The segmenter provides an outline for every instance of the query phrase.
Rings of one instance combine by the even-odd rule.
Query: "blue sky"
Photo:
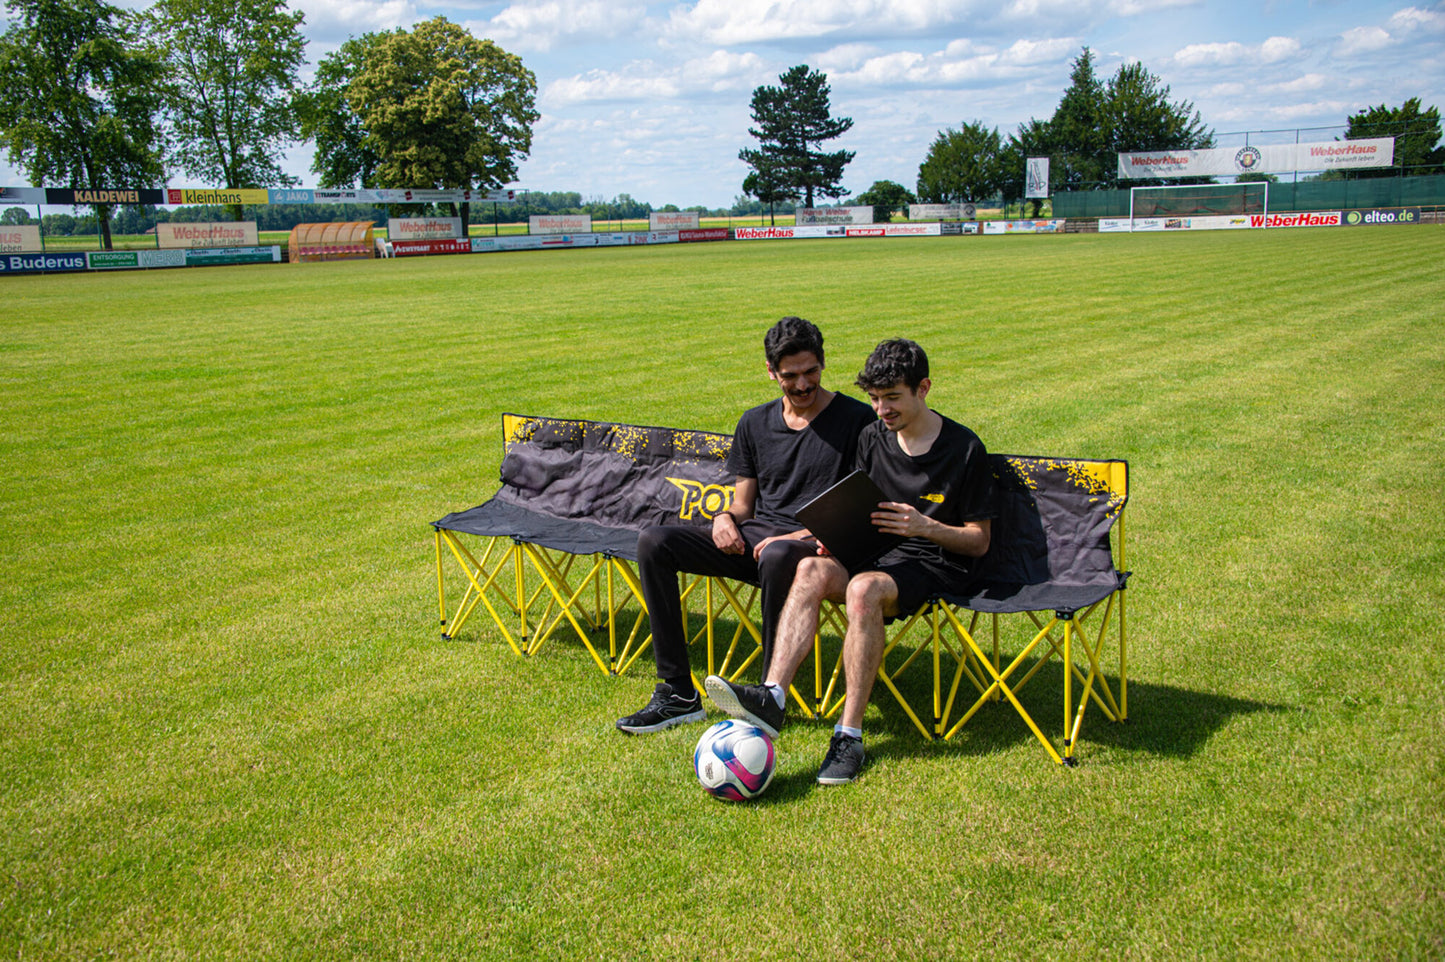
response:
[[[737,196],[746,171],[737,150],[755,144],[748,134],[750,93],[795,64],[807,64],[829,75],[834,115],[853,117],[855,127],[836,143],[857,152],[843,183],[856,194],[883,178],[914,188],[918,168],[938,131],[976,120],[1009,133],[1024,120],[1050,117],[1068,83],[1070,64],[1086,44],[1095,51],[1102,79],[1128,60],[1138,60],[1170,86],[1172,98],[1192,101],[1208,127],[1226,133],[1303,128],[1302,140],[1331,139],[1349,114],[1374,104],[1398,105],[1413,96],[1445,110],[1445,3],[1242,0],[725,0],[659,3],[600,0],[441,0],[291,0],[305,14],[311,64],[353,35],[411,24],[441,14],[519,55],[537,77],[539,122],[515,187],[574,191],[603,200],[625,193],[651,204],[727,206]],[[288,153],[287,168],[312,187],[310,147],[302,144]],[[172,185],[215,186],[195,184],[180,174]],[[7,169],[9,186],[23,183]]]

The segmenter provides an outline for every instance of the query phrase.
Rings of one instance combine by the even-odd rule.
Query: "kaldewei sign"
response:
[[[1384,208],[1351,210],[1343,212],[1343,223],[1347,226],[1356,226],[1382,224],[1415,224],[1421,222],[1421,208]]]
[[[1185,176],[1236,176],[1248,173],[1290,173],[1304,171],[1388,167],[1393,165],[1394,138],[1383,138],[1283,145],[1247,145],[1243,147],[1196,150],[1132,152],[1118,154],[1118,177],[1128,179],[1171,178]]]

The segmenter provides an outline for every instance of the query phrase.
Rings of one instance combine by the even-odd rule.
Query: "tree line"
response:
[[[163,183],[174,172],[227,190],[296,186],[279,164],[285,146],[307,140],[316,145],[311,168],[321,188],[421,188],[491,190],[511,182],[531,149],[536,79],[518,57],[440,16],[403,28],[353,37],[319,62],[314,83],[301,85],[298,72],[305,61],[304,16],[279,0],[155,0],[146,10],[129,11],[100,0],[7,0],[11,26],[0,37],[0,144],[32,183],[95,189]],[[1094,54],[1086,46],[1072,64],[1069,86],[1048,120],[1031,119],[1007,138],[978,121],[939,132],[918,170],[914,192],[893,181],[878,181],[855,200],[875,205],[880,220],[913,202],[940,203],[1023,197],[1024,157],[1050,156],[1051,191],[1118,187],[1114,157],[1123,150],[1209,148],[1215,137],[1189,102],[1172,100],[1170,88],[1136,62],[1124,65],[1107,81],[1096,77]],[[843,173],[856,154],[827,146],[854,126],[851,117],[833,117],[826,75],[800,64],[752,92],[750,133],[758,143],[738,153],[750,170],[731,209],[703,213],[742,215],[784,211],[846,196]],[[1346,138],[1396,135],[1396,169],[1422,173],[1445,166],[1438,110],[1415,99],[1396,109],[1382,105],[1349,117]],[[390,206],[388,214],[444,213],[474,224],[520,221],[534,213],[586,213],[596,220],[645,218],[653,208],[624,194],[609,200],[560,192],[528,194],[521,205]],[[91,220],[55,215],[54,227],[99,234],[108,249],[112,224],[128,234],[192,215],[152,208],[121,209],[99,203]],[[299,211],[258,206],[251,215],[264,230],[288,229]],[[239,221],[247,212],[237,204],[221,213]],[[370,207],[355,219],[380,219]]]
[[[1215,146],[1215,135],[1190,101],[1172,99],[1171,88],[1137,62],[1125,63],[1107,81],[1098,78],[1094,53],[1086,46],[1071,63],[1070,82],[1049,119],[1032,118],[1008,137],[978,121],[939,131],[918,169],[913,192],[899,182],[881,179],[855,198],[855,203],[874,206],[876,220],[885,221],[914,202],[943,204],[997,200],[1007,204],[1025,199],[1026,157],[1049,157],[1049,192],[1114,189],[1146,183],[1117,177],[1117,155],[1133,151],[1205,149]],[[826,75],[800,65],[780,75],[778,86],[761,85],[753,94],[751,134],[759,144],[738,154],[751,168],[743,187],[763,207],[846,196],[842,174],[853,152],[824,150],[824,143],[852,128],[851,118],[832,118]],[[1324,174],[1328,178],[1393,176],[1445,172],[1440,112],[1412,98],[1396,109],[1382,104],[1347,117],[1344,139],[1395,136],[1394,167]],[[1150,179],[1150,185],[1186,182]]]
[[[316,140],[314,168],[322,187],[496,189],[516,179],[517,163],[529,153],[535,121],[536,79],[517,57],[440,16],[403,29],[354,38],[320,62],[316,83],[303,87],[298,74],[305,61],[304,16],[279,0],[160,0],[135,13],[98,0],[7,0],[12,23],[0,40],[0,144],[32,183],[92,188],[163,183],[175,171],[211,186],[245,190],[297,185],[279,164],[285,146],[304,140]],[[111,206],[95,205],[96,227],[110,248]],[[239,221],[244,210],[235,204],[225,214]],[[157,221],[161,211],[139,215]]]
[[[527,191],[517,203],[472,205],[468,222],[473,225],[525,223],[534,214],[585,214],[600,222],[611,220],[646,220],[655,211],[652,205],[635,199],[625,193],[608,200],[597,198],[585,200],[580,192],[555,192]],[[383,225],[394,212],[386,205],[344,204],[274,204],[245,206],[243,219],[256,222],[259,231],[288,231],[299,224],[323,221],[370,221]],[[158,223],[204,223],[224,220],[232,214],[226,207],[211,205],[191,205],[171,209],[146,205],[117,207],[110,217],[111,232],[116,235],[140,235],[152,231]],[[11,207],[0,212],[0,225],[40,224],[47,236],[95,236],[101,228],[94,212],[78,215],[60,213],[46,214],[38,220],[24,207]],[[413,212],[429,216],[448,216],[438,205],[405,205],[426,208]],[[743,213],[727,209],[710,210],[704,207],[694,207],[701,215],[720,216]],[[666,205],[657,211],[678,211],[676,205]]]

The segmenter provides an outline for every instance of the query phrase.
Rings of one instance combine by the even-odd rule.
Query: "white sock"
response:
[[[836,724],[833,732],[843,734],[861,740],[862,738],[862,729],[845,726],[841,724]]]
[[[772,696],[775,702],[779,708],[785,708],[786,704],[786,692],[783,687],[775,683],[765,683],[764,685]]]

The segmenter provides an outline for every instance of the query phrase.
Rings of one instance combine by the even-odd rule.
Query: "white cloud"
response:
[[[1011,65],[1020,66],[1052,65],[1069,59],[1083,44],[1076,38],[1057,38],[1042,41],[1018,40],[1000,55],[1000,62]]]
[[[413,0],[302,0],[291,5],[305,14],[304,30],[309,38],[324,43],[338,44],[351,37],[370,32],[388,31],[400,27],[409,27],[422,19]],[[311,59],[317,59],[313,51]]]
[[[1108,7],[1113,14],[1124,17],[1144,16],[1175,8],[1200,4],[1200,0],[1110,0]]]
[[[1341,42],[1338,49],[1339,55],[1374,52],[1391,45],[1394,41],[1389,32],[1378,26],[1363,26],[1346,30],[1341,36]]]
[[[866,62],[882,53],[882,49],[875,44],[842,44],[832,48],[813,58],[817,68],[831,77],[834,73],[857,70],[863,66]]]
[[[1240,64],[1275,63],[1292,58],[1300,53],[1301,45],[1293,38],[1274,36],[1256,45],[1247,45],[1236,41],[1194,44],[1186,46],[1175,53],[1172,60],[1181,67],[1197,68],[1235,65]]]
[[[1419,32],[1445,32],[1445,8],[1438,8],[1434,10],[1424,10],[1414,7],[1408,7],[1394,13],[1388,22],[1389,31],[1396,36]]]
[[[1332,79],[1321,73],[1309,73],[1299,77],[1263,88],[1267,90],[1272,89],[1282,93],[1293,94],[1323,90],[1329,86]]]
[[[689,95],[730,91],[746,92],[754,88],[767,71],[762,59],[755,54],[715,51],[707,56],[672,65],[660,65],[653,61],[636,61],[619,70],[596,69],[551,82],[540,92],[539,103],[543,110],[557,110],[580,104],[597,102],[670,100]]]
[[[1289,59],[1298,55],[1301,51],[1301,44],[1294,38],[1276,36],[1266,39],[1260,46],[1260,59],[1266,63],[1275,63]]]
[[[696,37],[714,44],[729,46],[741,44],[858,35],[878,37],[926,34],[958,25],[993,19],[996,15],[995,6],[982,0],[699,0],[693,5],[672,10],[668,27],[669,34],[678,37]],[[1046,0],[1051,4],[1068,5],[1068,0]]]
[[[1019,40],[1003,51],[967,39],[950,42],[943,50],[927,53],[911,50],[874,52],[878,49],[850,44],[830,51],[818,60],[835,88],[852,90],[879,87],[961,87],[998,80],[1014,80],[1036,74],[1035,68],[1061,64],[1077,46],[1077,41],[1070,38],[1039,41]]]
[[[545,2],[522,2],[509,5],[489,21],[482,32],[502,45],[524,50],[546,51],[561,43],[574,39],[596,40],[631,35],[646,21],[645,6],[609,3],[604,0],[545,0]]]

